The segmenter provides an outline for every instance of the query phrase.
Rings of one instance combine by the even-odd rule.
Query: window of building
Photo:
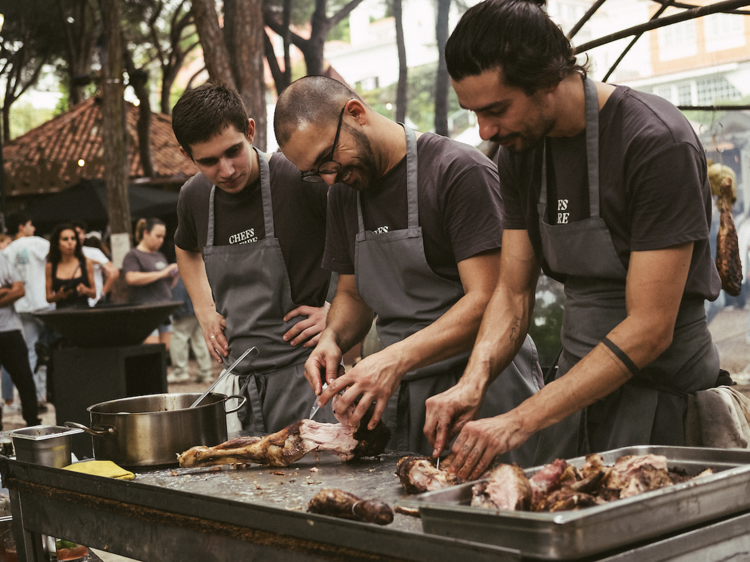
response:
[[[657,32],[659,48],[659,56],[660,60],[665,61],[697,55],[697,45],[695,25],[694,19],[686,21],[666,26],[658,29]]]
[[[663,86],[658,86],[654,88],[654,94],[655,94],[671,102],[672,102],[672,85],[661,85]]]
[[[705,31],[706,49],[709,52],[740,47],[744,46],[746,42],[743,16],[730,14],[713,14],[702,19]]]
[[[719,101],[736,100],[742,97],[741,93],[724,77],[714,77],[696,81],[698,105],[711,105]]]
[[[363,91],[368,91],[376,89],[379,87],[379,77],[370,77],[363,79],[355,84],[356,89]]]
[[[691,86],[688,82],[688,84],[678,85],[678,105],[686,106],[689,105],[693,105],[692,98]]]

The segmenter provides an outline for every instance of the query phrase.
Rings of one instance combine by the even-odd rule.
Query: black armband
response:
[[[615,355],[626,367],[634,376],[639,373],[639,369],[626,353],[623,351],[606,336],[602,341],[603,344],[615,354]]]

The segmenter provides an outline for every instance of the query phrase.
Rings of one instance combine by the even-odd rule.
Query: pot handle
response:
[[[82,424],[68,421],[63,424],[67,427],[80,429],[89,434],[93,436],[114,436],[116,433],[116,428],[113,426],[97,426],[90,428]]]
[[[224,402],[225,412],[226,414],[230,414],[236,412],[245,405],[247,399],[245,396],[235,395],[229,395]],[[231,398],[236,398],[239,400],[239,404],[234,408],[230,410],[226,410],[226,401]]]

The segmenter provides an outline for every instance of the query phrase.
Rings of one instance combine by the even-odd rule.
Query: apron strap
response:
[[[586,77],[584,83],[585,105],[587,162],[589,187],[590,213],[591,218],[599,217],[599,117],[598,96],[594,82]]]
[[[271,194],[270,173],[269,165],[266,155],[261,151],[253,147],[258,156],[259,166],[264,219],[265,235],[266,238],[275,238],[274,232],[273,211]]]
[[[406,155],[407,165],[407,182],[408,226],[410,228],[419,226],[418,202],[418,165],[416,136],[413,130],[400,123],[404,129],[405,133],[407,151]],[[361,235],[365,230],[361,202],[361,194],[357,190],[357,205],[358,231]]]
[[[260,389],[258,385],[258,376],[253,373],[246,376],[240,388],[239,394],[248,397],[250,408],[250,412],[251,420],[242,420],[255,431],[261,431],[265,433],[267,431],[263,414],[260,393]],[[245,416],[247,416],[247,410],[245,410]]]
[[[214,244],[214,232],[215,216],[214,212],[215,192],[217,186],[213,185],[210,192],[209,202],[208,221],[207,237],[206,244],[206,248],[212,247]]]
[[[599,200],[600,196],[599,187],[599,117],[598,96],[594,82],[587,78],[583,78],[585,100],[587,171],[589,190],[590,218],[599,218]],[[541,189],[539,199],[539,204],[544,206],[544,212],[546,217],[547,193],[546,138],[542,142],[542,150]]]

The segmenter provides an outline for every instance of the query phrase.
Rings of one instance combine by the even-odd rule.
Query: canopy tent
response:
[[[42,231],[50,230],[57,224],[75,219],[82,219],[92,227],[103,228],[108,221],[107,190],[103,180],[82,180],[77,184],[48,197],[36,204],[31,205],[24,210],[31,216],[36,227]],[[176,214],[178,194],[155,189],[130,185],[128,188],[130,212],[134,220],[139,218],[158,217],[164,219],[173,218]]]

